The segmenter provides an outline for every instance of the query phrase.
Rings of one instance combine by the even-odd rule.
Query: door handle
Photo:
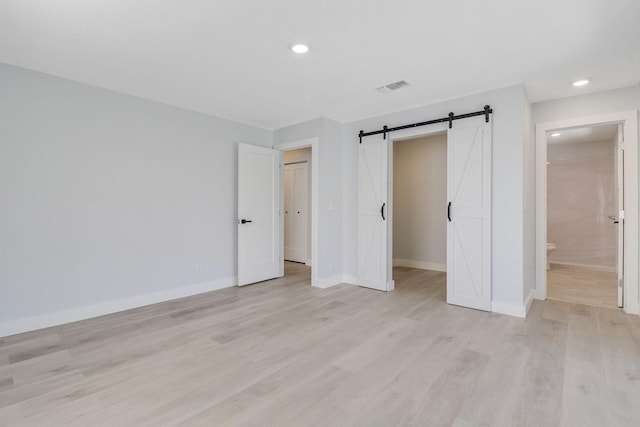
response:
[[[451,207],[452,203],[450,202],[448,203],[447,212],[447,217],[449,222],[451,222]]]
[[[252,220],[241,219],[240,222],[241,224],[252,223]]]
[[[386,220],[384,213],[384,210],[386,203],[383,203],[380,210],[381,216],[383,220]]]

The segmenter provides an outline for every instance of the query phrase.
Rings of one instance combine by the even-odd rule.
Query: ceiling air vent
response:
[[[377,88],[377,91],[384,93],[396,90],[410,85],[407,81],[401,80],[386,85],[381,87]]]

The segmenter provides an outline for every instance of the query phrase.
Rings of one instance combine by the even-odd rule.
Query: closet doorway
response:
[[[443,216],[446,220],[446,303],[487,311],[491,311],[491,194],[492,134],[491,123],[484,117],[466,118],[451,126],[435,124],[430,130],[414,129],[412,125],[402,129],[393,129],[393,135],[388,137],[385,132],[370,133],[359,143],[358,222],[358,285],[382,291],[391,291],[396,287],[393,278],[393,225],[396,221],[394,217],[394,177],[393,146],[405,140],[446,132],[446,204],[440,207]]]
[[[312,200],[313,150],[312,146],[283,150],[282,163],[282,172],[283,204],[282,211],[283,273],[286,279],[298,283],[307,284],[311,283],[312,233]]]
[[[310,180],[309,165],[311,157],[311,147],[284,152],[284,260],[307,264],[311,264],[309,258],[311,237],[310,204],[311,181]]]
[[[447,220],[447,134],[443,132],[436,134],[393,142],[393,229],[392,233],[393,267],[393,278],[399,291],[401,286],[416,288],[426,297],[433,297],[446,302]]]

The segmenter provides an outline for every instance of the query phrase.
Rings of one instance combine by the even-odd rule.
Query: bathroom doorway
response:
[[[620,226],[619,212],[623,210],[622,199],[618,194],[623,188],[617,177],[623,166],[618,158],[618,124],[607,124],[549,131],[547,135],[547,298],[601,307],[613,308],[622,307],[622,292],[618,292],[618,267],[622,268],[623,249],[618,253],[618,230]]]
[[[622,308],[628,313],[639,314],[638,294],[638,138],[637,111],[629,111],[536,124],[536,284],[535,295],[537,299],[555,298],[577,303]],[[552,289],[555,278],[562,283],[564,294],[558,295],[558,289]],[[581,166],[576,172],[568,166],[573,163]],[[590,286],[597,290],[591,296],[588,291]],[[586,208],[586,200],[595,201]],[[567,139],[564,144],[560,143],[563,136]],[[587,226],[585,216],[591,223]]]

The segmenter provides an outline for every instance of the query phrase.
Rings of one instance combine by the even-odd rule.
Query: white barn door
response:
[[[447,208],[448,219],[447,226],[447,303],[488,311],[491,311],[491,161],[492,147],[491,123],[485,123],[484,117],[456,121],[448,132],[447,188],[449,204]]]
[[[387,215],[388,193],[388,140],[383,139],[381,134],[364,138],[359,146],[358,223],[358,285],[388,292],[387,249],[388,240]]]
[[[280,152],[272,149],[240,143],[238,147],[238,215],[237,227],[238,235],[238,285],[241,286],[273,278],[280,276],[280,220],[279,214],[280,194]]]

